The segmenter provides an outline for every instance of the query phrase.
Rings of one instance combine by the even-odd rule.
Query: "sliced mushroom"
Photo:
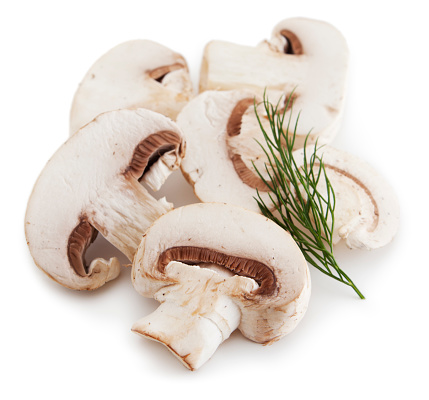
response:
[[[349,248],[372,249],[381,247],[389,243],[397,232],[399,224],[399,206],[397,198],[392,188],[380,174],[366,162],[353,155],[330,146],[322,146],[320,150],[327,175],[334,191],[336,200],[334,216],[335,220],[333,235],[334,245],[343,239]],[[326,193],[326,183],[322,178],[318,184],[318,190],[322,193]],[[294,152],[294,159],[304,161],[303,149]],[[309,162],[313,148],[307,152],[307,158]]]
[[[180,131],[175,123],[163,115],[143,109],[110,112],[102,114],[71,137],[51,158],[39,176],[29,200],[25,220],[25,228],[28,246],[36,264],[52,278],[64,286],[74,289],[95,289],[117,276],[120,270],[119,260],[113,258],[108,261],[97,258],[89,263],[85,263],[85,251],[99,232],[131,260],[146,229],[160,216],[173,207],[163,199],[156,201],[138,181],[147,181],[155,188],[161,184],[173,170],[177,169],[184,154],[184,144]]]
[[[121,44],[115,47],[102,56],[88,71],[75,94],[70,115],[70,135],[75,132],[102,112],[126,108],[132,109],[139,108],[145,108],[162,113],[174,120],[181,109],[193,95],[193,89],[186,61],[181,55],[157,43],[146,40],[133,40]]]
[[[348,50],[345,40],[339,31],[329,24],[321,21],[302,18],[285,19],[275,27],[270,41],[265,41],[255,48],[221,41],[213,41],[208,43],[204,51],[199,87],[200,91],[211,90],[230,90],[234,89],[249,90],[261,97],[266,89],[270,101],[275,104],[293,93],[295,106],[287,112],[288,117],[292,112],[292,121],[295,122],[299,111],[304,110],[299,119],[296,145],[302,147],[306,135],[311,131],[309,144],[319,138],[319,143],[329,143],[338,131],[344,105],[344,98],[348,58]]]
[[[256,342],[266,344],[279,340],[294,329],[306,311],[310,294],[310,281],[308,268],[303,255],[288,233],[261,215],[238,207],[217,203],[199,203],[178,208],[160,217],[147,231],[139,247],[133,262],[132,279],[134,287],[143,296],[152,297],[161,303],[158,309],[135,323],[132,330],[140,335],[164,344],[187,367],[192,370],[197,369],[209,359],[218,347],[237,328],[249,339]]]
[[[207,91],[198,95],[187,104],[178,116],[177,121],[182,130],[187,142],[187,155],[181,165],[181,170],[188,181],[194,188],[196,196],[203,202],[222,202],[238,205],[253,211],[259,212],[258,206],[254,198],[259,190],[263,198],[269,203],[266,186],[255,170],[253,163],[262,174],[265,170],[264,164],[266,157],[261,146],[265,141],[255,114],[254,105],[257,100],[251,92],[241,91]],[[268,124],[267,120],[263,116],[263,106],[258,106],[258,113],[260,113],[262,122]],[[265,129],[269,133],[269,126]]]

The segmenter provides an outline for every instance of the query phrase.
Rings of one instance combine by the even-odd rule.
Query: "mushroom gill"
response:
[[[374,231],[379,221],[379,212],[378,205],[371,192],[365,184],[360,180],[350,173],[345,170],[329,164],[324,164],[325,168],[329,169],[333,171],[337,174],[351,180],[355,184],[368,196],[373,207],[373,223],[367,229],[369,232]]]
[[[230,255],[208,248],[192,246],[175,246],[167,249],[160,254],[158,261],[158,268],[162,273],[166,266],[172,261],[177,261],[194,264],[199,262],[206,263],[212,263],[226,268],[235,274],[254,279],[260,287],[253,293],[258,295],[271,296],[275,292],[277,285],[275,274],[268,266],[258,261],[246,258]]]
[[[125,173],[130,173],[138,179],[141,179],[143,175],[149,171],[150,167],[156,163],[163,154],[172,151],[177,150],[180,156],[183,157],[184,151],[182,144],[182,140],[179,135],[171,131],[161,131],[150,135],[138,144],[135,149],[130,163]]]
[[[147,75],[158,82],[161,83],[167,74],[173,71],[179,70],[185,67],[183,65],[179,63],[174,63],[174,64],[157,67],[157,68],[147,71]]]
[[[243,183],[254,189],[258,189],[260,191],[268,191],[267,187],[260,177],[253,172],[244,162],[241,155],[234,152],[229,146],[229,155],[238,176],[239,176]],[[230,115],[226,126],[227,138],[227,146],[228,144],[228,138],[231,137],[238,136],[241,130],[242,120],[244,114],[250,106],[254,104],[254,98],[245,98],[237,102]]]
[[[283,50],[285,54],[297,55],[301,55],[304,54],[303,47],[301,42],[296,34],[291,31],[287,29],[283,29],[280,31],[280,35],[284,37],[286,39],[286,43]]]
[[[67,255],[71,266],[77,274],[84,277],[88,275],[88,267],[86,264],[84,257],[87,249],[97,236],[98,232],[88,221],[85,217],[81,217],[80,221],[70,234],[67,247]]]

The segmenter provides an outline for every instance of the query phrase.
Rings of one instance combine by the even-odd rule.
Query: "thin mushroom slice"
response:
[[[335,201],[333,243],[335,244],[343,240],[350,249],[375,249],[383,246],[391,242],[397,232],[399,225],[399,204],[395,192],[383,177],[370,165],[354,155],[330,146],[322,146],[320,150],[326,172],[335,194]],[[303,165],[304,152],[303,149],[294,152],[294,158],[298,161],[298,165]],[[326,193],[326,182],[321,179],[317,187],[321,193]],[[312,151],[307,151],[307,157],[309,162]]]
[[[163,344],[189,369],[194,370],[203,365],[213,354],[217,348],[237,327],[246,338],[258,343],[267,344],[277,341],[293,330],[302,318],[307,308],[310,294],[310,279],[307,264],[300,250],[289,234],[265,217],[239,207],[218,203],[199,203],[175,209],[159,218],[147,231],[138,249],[133,262],[132,281],[135,288],[142,296],[154,298],[161,303],[158,309],[135,323],[132,328],[134,332]]]
[[[25,220],[25,231],[30,251],[37,266],[59,283],[72,289],[96,289],[108,281],[116,278],[120,271],[120,263],[115,257],[107,261],[99,258],[86,263],[85,251],[99,232],[131,260],[145,231],[158,217],[171,209],[172,205],[163,198],[159,200],[154,199],[140,182],[149,175],[152,187],[159,187],[170,173],[178,168],[184,153],[184,143],[181,133],[176,124],[167,117],[149,110],[139,109],[107,112],[99,116],[72,136],[58,150],[49,161],[41,173],[29,198]]]
[[[177,121],[182,130],[187,142],[187,155],[181,165],[182,172],[189,183],[193,186],[196,195],[202,202],[223,202],[240,206],[259,213],[258,205],[254,198],[258,191],[268,204],[269,200],[266,186],[255,170],[255,164],[260,172],[264,173],[266,156],[261,146],[265,141],[254,110],[254,104],[259,100],[249,91],[236,91],[207,91],[198,95],[187,104],[178,116]],[[263,115],[263,108],[261,104],[257,111]],[[263,124],[269,123],[265,118],[261,117]],[[268,125],[265,130],[269,132]]]
[[[149,109],[170,117],[174,120],[181,109],[194,94],[186,60],[181,55],[158,43],[146,40],[131,40],[118,45],[99,58],[86,74],[74,96],[70,117],[70,134],[74,133],[84,125],[103,112],[126,108],[130,109],[143,108]]]
[[[311,131],[308,144],[318,139],[319,144],[329,143],[338,132],[344,107],[344,100],[348,63],[348,48],[342,34],[330,24],[320,21],[303,18],[292,18],[281,21],[274,29],[270,41],[264,41],[257,47],[244,46],[222,41],[211,41],[205,47],[201,69],[199,88],[200,92],[207,90],[248,90],[261,97],[265,91],[271,103],[281,102],[293,93],[294,107],[287,111],[287,118],[292,113],[291,119],[294,123],[298,116],[299,111],[304,110],[299,118],[296,142],[297,148],[303,146],[306,135]]]

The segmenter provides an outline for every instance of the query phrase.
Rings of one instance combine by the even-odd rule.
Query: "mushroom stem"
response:
[[[240,308],[226,294],[224,288],[231,285],[231,281],[220,273],[207,269],[172,261],[167,266],[169,276],[180,276],[181,282],[175,285],[167,286],[157,292],[153,298],[162,303],[154,312],[138,321],[133,326],[131,330],[145,337],[164,344],[189,370],[195,370],[208,361],[222,342],[227,339],[234,330],[238,328],[241,318]],[[237,277],[233,280],[245,280],[245,285],[253,280],[243,277]],[[196,268],[199,272],[196,278],[195,274]],[[253,287],[257,287],[255,282]]]
[[[136,180],[130,180],[117,181],[107,188],[105,192],[101,194],[93,204],[89,212],[89,221],[107,240],[117,248],[131,261],[135,253],[141,240],[143,234],[150,225],[158,218],[173,208],[172,204],[167,202],[164,198],[157,200],[151,196],[145,188]],[[103,226],[98,224],[97,220],[104,220]],[[119,198],[117,193],[122,193]]]
[[[219,346],[239,325],[239,318],[229,318],[233,321],[226,322],[224,316],[217,314],[224,322],[223,326],[229,329],[223,330],[211,319],[194,312],[191,307],[183,307],[171,302],[164,302],[154,312],[136,322],[131,330],[147,338],[158,342],[166,346],[185,366],[191,370],[195,370],[209,360]],[[222,299],[225,303],[223,311],[229,312],[232,317],[240,315],[238,307],[230,300],[225,295]],[[230,322],[234,322],[233,326]]]
[[[308,67],[308,61],[303,57],[295,61],[293,57],[279,57],[278,53],[267,50],[265,46],[253,47],[240,45],[222,41],[212,41],[206,46],[202,68],[200,87],[200,91],[207,90],[232,90],[236,89],[253,90],[261,96],[266,88],[279,91],[279,96],[285,91],[293,91],[305,78]],[[287,75],[288,80],[284,82]]]

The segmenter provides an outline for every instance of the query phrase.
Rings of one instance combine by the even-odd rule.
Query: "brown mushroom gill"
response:
[[[283,114],[291,109],[298,96],[296,93],[291,93],[287,95],[286,94],[284,101],[283,107],[282,108],[277,110],[276,113],[276,114],[281,116]]]
[[[183,64],[178,63],[173,64],[159,67],[149,71],[147,71],[148,76],[160,83],[162,83],[163,80],[168,73],[184,68]]]
[[[268,296],[273,295],[276,289],[276,278],[273,271],[266,265],[258,261],[250,259],[229,255],[212,249],[193,246],[179,246],[169,248],[162,252],[158,261],[158,269],[163,273],[166,266],[172,261],[178,261],[190,264],[203,263],[212,263],[226,268],[235,274],[253,279],[258,283],[259,287],[253,294]]]
[[[339,174],[351,180],[362,189],[369,198],[374,208],[374,220],[372,225],[368,229],[368,231],[374,231],[378,224],[379,218],[379,211],[377,203],[374,198],[369,189],[358,179],[354,176],[348,172],[335,166],[324,163],[325,168],[330,169]],[[321,164],[316,164],[319,165]]]
[[[285,29],[280,32],[280,34],[286,39],[287,43],[284,47],[284,53],[287,54],[296,55],[300,55],[304,54],[303,47],[301,42],[297,36],[292,31]]]
[[[136,147],[131,161],[126,171],[132,174],[135,178],[140,179],[161,156],[167,152],[177,149],[180,154],[184,153],[181,144],[181,139],[179,135],[170,131],[160,131],[149,136]]]
[[[291,93],[286,95],[283,102],[283,107],[279,109],[277,106],[275,113],[277,116],[281,116],[287,112],[292,109],[294,103],[298,97],[298,94],[294,92]],[[286,142],[285,142],[282,137],[282,144],[286,146]],[[269,119],[267,115],[262,116],[267,120]]]
[[[250,170],[243,161],[240,154],[230,151],[230,158],[237,174],[243,183],[252,188],[261,191],[268,191],[267,187],[260,177]],[[227,123],[226,129],[228,137],[236,136],[240,134],[242,121],[243,116],[247,109],[254,104],[254,98],[244,98],[237,103],[231,113]]]
[[[95,239],[98,233],[98,232],[87,220],[86,216],[82,216],[78,225],[73,230],[69,237],[67,251],[68,257],[70,264],[78,275],[83,276],[87,276],[88,272],[88,268],[86,265],[84,257],[86,251],[90,245]]]
[[[177,149],[180,154],[183,150],[181,144],[181,139],[179,135],[170,131],[160,131],[149,136],[138,144],[135,149],[129,165],[126,169],[124,175],[130,174],[136,179],[140,179],[161,156],[167,152]],[[84,256],[88,248],[95,239],[98,233],[97,229],[89,222],[86,216],[81,216],[80,221],[70,234],[67,249],[67,253],[70,264],[78,276],[88,276],[88,265],[86,264]]]
[[[269,191],[268,187],[258,175],[249,168],[243,160],[241,155],[230,150],[229,154],[235,170],[241,181],[251,188],[256,189],[262,192],[266,192]],[[238,136],[241,132],[242,118],[247,109],[254,104],[254,98],[246,98],[239,101],[234,108],[228,120],[226,129],[228,137]],[[281,115],[288,111],[292,108],[294,102],[298,96],[295,92],[285,96],[283,107],[277,110],[276,114]],[[265,114],[263,118],[268,118]]]

